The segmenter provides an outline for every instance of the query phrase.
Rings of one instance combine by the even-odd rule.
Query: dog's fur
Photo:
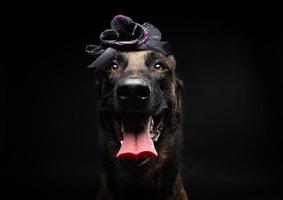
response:
[[[160,53],[147,50],[148,51],[126,51],[122,52],[113,60],[120,69],[113,72],[110,67],[106,68],[102,79],[97,82],[97,107],[101,126],[99,136],[99,148],[101,157],[102,171],[100,175],[100,187],[96,198],[100,200],[115,199],[147,199],[145,200],[158,199],[167,200],[171,199],[186,200],[187,196],[183,186],[180,167],[180,163],[182,144],[182,128],[181,124],[182,118],[182,81],[177,78],[175,74],[175,61],[173,56],[167,57]],[[166,105],[166,115],[164,121],[165,124],[159,139],[155,144],[156,149],[158,154],[157,158],[151,158],[151,160],[142,166],[137,166],[116,158],[120,145],[113,123],[113,117],[115,113],[124,111],[116,100],[115,93],[116,83],[121,79],[129,76],[134,77],[140,77],[150,83],[153,88],[152,99],[149,106],[142,110],[142,112],[155,113],[162,105]],[[157,69],[153,68],[157,62],[162,64],[163,69]]]

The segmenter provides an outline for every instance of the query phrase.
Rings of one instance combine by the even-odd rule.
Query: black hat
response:
[[[87,45],[85,50],[89,54],[95,56],[95,60],[89,67],[93,68],[94,66],[97,70],[102,69],[106,66],[110,65],[116,55],[118,51],[126,51],[151,50],[156,51],[162,53],[167,56],[171,54],[168,43],[164,41],[161,41],[161,33],[158,28],[147,22],[141,25],[141,24],[135,22],[130,18],[126,16],[121,15],[117,15],[112,19],[111,24],[111,29],[108,29],[102,32],[100,36],[100,45]]]

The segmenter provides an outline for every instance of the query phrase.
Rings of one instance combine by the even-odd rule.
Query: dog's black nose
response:
[[[148,83],[144,80],[140,78],[124,78],[119,81],[118,84],[116,92],[117,92],[117,98],[122,102],[131,102],[129,101],[136,102],[147,102],[150,96],[150,87]]]

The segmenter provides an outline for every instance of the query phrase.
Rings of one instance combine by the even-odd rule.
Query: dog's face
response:
[[[181,104],[180,96],[181,82],[175,77],[175,61],[172,55],[167,57],[160,53],[152,51],[133,51],[129,52],[121,52],[116,55],[112,63],[103,70],[103,77],[99,84],[99,95],[98,108],[101,114],[102,126],[105,132],[104,138],[110,147],[112,153],[116,158],[121,160],[126,159],[134,160],[139,165],[144,164],[152,158],[158,157],[160,153],[160,143],[172,134],[168,127],[172,129],[177,126],[178,120],[175,118],[180,114]]]

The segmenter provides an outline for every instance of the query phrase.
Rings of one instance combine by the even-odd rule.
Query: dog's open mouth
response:
[[[157,142],[162,130],[163,126],[164,114],[159,115],[155,116],[151,116],[138,114],[130,114],[122,116],[116,116],[114,120],[114,126],[119,139],[121,144],[121,146],[116,156],[118,158],[127,158],[139,160],[149,157],[157,157],[157,152],[154,145],[154,142]]]

